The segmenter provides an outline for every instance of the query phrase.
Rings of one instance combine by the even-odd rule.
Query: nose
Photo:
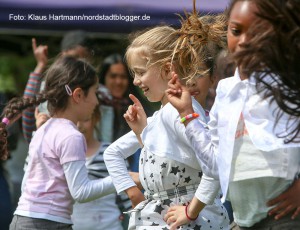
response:
[[[141,80],[139,78],[135,77],[133,83],[135,86],[139,86],[141,84]]]
[[[192,88],[196,86],[196,80],[194,79],[190,79],[186,82],[186,86],[189,88]]]
[[[243,47],[246,41],[246,34],[244,33],[241,35],[240,36],[238,44],[240,47]]]

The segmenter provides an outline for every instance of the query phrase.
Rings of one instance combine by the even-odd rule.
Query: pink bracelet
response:
[[[180,120],[181,123],[183,123],[188,120],[192,118],[196,118],[199,117],[199,114],[195,113],[191,113],[193,114],[189,114],[184,117],[183,116]]]
[[[185,208],[185,213],[188,220],[193,221],[194,221],[198,218],[199,214],[194,218],[189,217],[188,213],[188,209],[189,203],[188,203]]]
[[[2,119],[2,123],[5,123],[7,126],[10,122],[9,119],[5,117]]]

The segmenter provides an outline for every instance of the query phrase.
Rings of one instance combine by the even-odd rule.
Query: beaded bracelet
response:
[[[185,208],[185,213],[188,220],[193,221],[194,221],[198,218],[199,214],[194,218],[191,218],[188,214],[188,209],[189,203],[188,203]]]
[[[193,114],[189,114],[184,117],[183,116],[180,120],[181,123],[183,123],[188,120],[192,118],[196,118],[199,117],[199,114],[195,113],[191,113]]]

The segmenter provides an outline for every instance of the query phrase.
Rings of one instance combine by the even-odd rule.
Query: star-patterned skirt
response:
[[[143,149],[141,153],[139,166],[140,178],[146,194],[164,194],[162,199],[146,196],[148,199],[142,202],[133,209],[130,213],[130,217],[129,230],[166,230],[170,228],[163,219],[169,207],[176,205],[184,205],[191,201],[196,190],[187,193],[174,195],[171,194],[169,198],[165,196],[166,192],[164,191],[176,191],[176,188],[181,191],[185,188],[193,187],[193,184],[197,188],[202,176],[201,172],[182,163],[169,159],[157,156],[157,155],[147,152]],[[229,218],[226,210],[221,202],[220,197],[217,197],[212,205],[207,205],[201,212],[196,220],[180,227],[179,229],[186,230],[194,230],[198,229],[205,230],[217,230],[221,229],[225,230],[229,229]]]

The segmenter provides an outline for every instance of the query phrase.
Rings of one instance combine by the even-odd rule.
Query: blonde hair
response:
[[[187,79],[191,79],[197,76],[208,74],[212,77],[215,67],[216,69],[216,60],[218,55],[223,49],[227,49],[227,17],[225,14],[213,15],[207,15],[200,17],[195,8],[195,0],[194,2],[194,9],[192,13],[188,14],[186,12],[186,20],[181,16],[181,27],[178,31],[179,37],[173,53],[173,59],[178,62],[178,66],[177,71],[180,78]]]
[[[133,52],[138,53],[142,57],[147,59],[147,68],[154,65],[158,65],[162,68],[167,62],[171,62],[172,56],[173,51],[176,46],[176,41],[178,37],[177,31],[173,28],[169,26],[159,26],[149,30],[134,34],[131,43],[128,47],[125,56],[126,60],[130,69],[132,65],[131,59]]]
[[[195,0],[194,3],[194,11],[190,14],[186,14],[186,20],[181,16],[181,28],[177,30],[169,26],[159,26],[146,31],[143,31],[132,36],[131,43],[128,47],[125,56],[126,60],[130,69],[132,64],[131,59],[133,52],[139,54],[141,58],[147,59],[147,68],[153,65],[159,65],[161,69],[169,62],[174,64],[174,69],[181,79],[191,79],[196,76],[208,73],[212,76],[217,56],[222,49],[227,48],[226,38],[227,18],[224,14],[217,15],[207,15],[200,17],[199,16],[195,9]]]

